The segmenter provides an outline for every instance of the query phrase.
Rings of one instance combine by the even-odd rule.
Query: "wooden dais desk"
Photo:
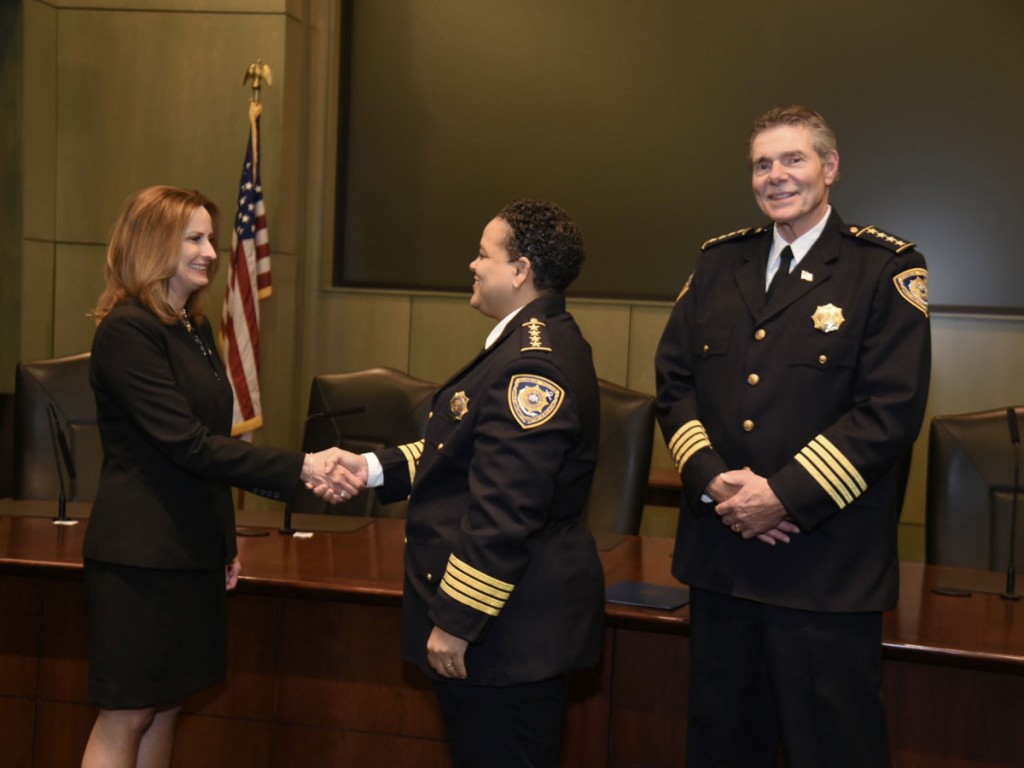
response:
[[[430,768],[449,764],[443,729],[430,686],[418,671],[399,660],[399,606],[402,581],[403,522],[302,517],[295,527],[318,522],[356,530],[319,532],[306,541],[278,534],[239,540],[244,576],[229,601],[230,645],[228,680],[223,686],[188,701],[176,735],[175,766],[299,767],[338,766]],[[1024,766],[1024,606],[981,592],[962,598],[935,596],[929,588],[937,583],[999,591],[1000,575],[904,564],[901,606],[885,619],[885,691],[897,767]],[[80,554],[85,524],[62,529],[41,518],[0,517],[0,766],[77,766],[96,710],[86,703],[85,613]],[[606,615],[606,650],[600,668],[572,676],[565,766],[683,766],[689,653],[687,608],[667,612],[608,604]],[[609,584],[628,579],[669,585],[671,540],[625,536],[601,555]],[[0,516],[17,503],[0,501]]]

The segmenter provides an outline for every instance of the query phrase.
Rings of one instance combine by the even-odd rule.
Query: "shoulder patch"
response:
[[[565,394],[563,389],[557,384],[549,379],[540,376],[523,374],[511,376],[508,392],[508,400],[511,414],[523,429],[529,429],[542,425],[553,417],[558,411],[564,400]]]
[[[866,240],[886,248],[896,253],[900,253],[915,248],[915,243],[884,232],[879,230],[871,225],[863,227],[851,226],[848,227],[848,234],[855,238]]]
[[[521,352],[551,352],[550,342],[548,336],[545,323],[535,318],[531,318],[528,321],[522,324],[523,334]]]
[[[928,316],[928,297],[927,270],[922,268],[914,268],[900,273],[892,279],[900,295],[913,306]]]
[[[711,247],[730,241],[761,234],[766,231],[766,227],[760,226],[759,227],[745,228],[714,237],[705,241],[701,246],[702,251],[706,250]]]

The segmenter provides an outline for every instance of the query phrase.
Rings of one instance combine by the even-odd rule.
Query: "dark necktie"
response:
[[[788,244],[782,251],[780,255],[780,265],[772,279],[768,287],[766,295],[766,303],[770,301],[774,293],[778,291],[779,287],[788,277],[793,258],[793,253]]]

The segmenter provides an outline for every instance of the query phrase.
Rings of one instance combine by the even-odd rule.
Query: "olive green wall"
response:
[[[241,86],[246,66],[259,57],[273,67],[273,85],[263,89],[263,173],[272,251],[274,294],[262,303],[265,424],[256,441],[298,447],[309,382],[313,374],[388,365],[440,382],[480,347],[491,323],[468,307],[467,294],[332,289],[327,278],[332,247],[339,15],[335,0],[106,0],[102,2],[21,0],[21,38],[5,37],[0,79],[5,107],[0,128],[2,211],[4,237],[0,391],[12,390],[14,360],[43,358],[88,350],[93,328],[86,314],[101,289],[104,242],[121,201],[137,188],[158,182],[203,188],[231,216],[246,136],[249,89]],[[934,368],[929,415],[1024,403],[1024,319],[941,314],[933,318]],[[671,305],[575,299],[569,303],[594,349],[599,376],[647,392],[654,391],[653,352]],[[923,556],[925,440],[918,442],[901,537],[905,556]],[[651,509],[645,517],[646,532],[671,533],[674,511]],[[223,270],[213,293],[215,318],[223,292]],[[656,463],[668,466],[667,454],[657,441]],[[8,94],[7,84],[21,81],[21,96]],[[22,162],[8,164],[9,146]]]
[[[21,229],[22,153],[21,138],[23,59],[21,12],[20,3],[0,2],[0,217],[0,327],[0,391],[10,391],[18,355],[17,332],[20,324],[21,302]]]

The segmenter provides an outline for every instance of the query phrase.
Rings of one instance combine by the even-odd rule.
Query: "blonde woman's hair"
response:
[[[105,270],[106,286],[92,314],[98,325],[114,307],[123,303],[130,297],[135,298],[167,324],[172,324],[181,319],[168,302],[168,281],[178,270],[183,236],[193,214],[200,206],[208,210],[213,226],[213,245],[216,249],[221,214],[214,202],[200,192],[168,186],[152,186],[135,193],[125,203],[114,225],[107,251]],[[194,292],[188,300],[185,308],[191,316],[201,321],[208,285]],[[208,274],[211,281],[216,273],[217,261],[209,265]]]

